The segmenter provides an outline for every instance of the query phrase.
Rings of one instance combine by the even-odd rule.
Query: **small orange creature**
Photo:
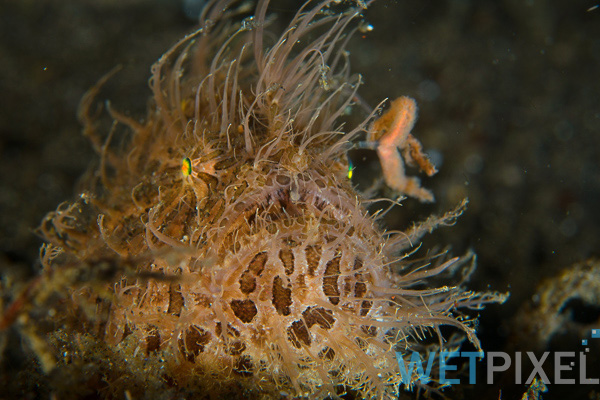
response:
[[[386,184],[391,188],[425,202],[431,202],[435,199],[430,191],[421,187],[418,179],[413,177],[406,177],[402,158],[410,165],[416,165],[430,177],[438,171],[423,152],[420,142],[410,133],[415,123],[417,111],[416,102],[411,97],[403,96],[391,102],[390,109],[373,123],[367,137],[368,143],[374,143],[380,160]],[[398,150],[402,151],[402,156]]]

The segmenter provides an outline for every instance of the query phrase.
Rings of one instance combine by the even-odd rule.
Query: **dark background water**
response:
[[[353,70],[362,74],[365,82],[360,95],[373,107],[383,98],[404,95],[415,97],[421,110],[414,132],[440,166],[440,173],[422,184],[434,191],[437,201],[432,205],[420,205],[409,199],[387,215],[389,228],[406,228],[411,222],[447,210],[468,196],[469,209],[454,227],[443,228],[427,239],[426,245],[450,246],[456,255],[471,249],[478,255],[478,269],[471,282],[472,288],[511,291],[511,299],[503,306],[491,306],[481,314],[480,335],[487,350],[530,350],[514,316],[535,298],[537,284],[573,264],[600,254],[600,175],[598,165],[600,149],[600,9],[593,9],[597,2],[578,0],[455,0],[449,1],[377,0],[364,15],[375,29],[365,34],[357,33],[350,46]],[[86,90],[118,63],[125,67],[108,85],[112,105],[132,115],[144,115],[149,93],[147,81],[151,64],[177,39],[194,28],[193,22],[183,14],[180,2],[163,0],[24,0],[16,1],[0,0],[0,264],[6,275],[26,279],[38,268],[37,255],[41,241],[32,233],[44,214],[77,193],[76,182],[95,157],[76,118],[77,104]],[[570,328],[558,334],[557,348],[579,351],[587,329],[600,326],[600,309],[597,304],[574,303]],[[527,386],[513,384],[514,379],[505,376],[502,385],[479,385],[454,395],[497,399],[502,388],[503,398],[520,397]],[[596,387],[553,386],[545,398],[600,396]],[[290,18],[298,7],[295,1],[273,1],[271,9],[283,21]],[[600,346],[590,340],[593,365],[590,376],[600,377]],[[12,355],[2,362],[3,379],[9,379],[16,365]]]

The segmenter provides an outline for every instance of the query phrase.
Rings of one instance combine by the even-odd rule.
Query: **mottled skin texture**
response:
[[[323,398],[351,390],[360,397],[394,398],[400,379],[395,352],[410,349],[425,331],[439,332],[439,325],[454,325],[478,348],[471,319],[461,317],[457,309],[502,300],[499,295],[465,292],[458,286],[437,288],[420,285],[425,280],[460,264],[456,258],[415,264],[404,254],[427,232],[441,224],[451,224],[463,209],[430,218],[402,233],[385,233],[348,179],[345,153],[361,132],[376,142],[386,181],[393,189],[422,200],[432,200],[432,194],[404,175],[402,160],[416,163],[429,174],[435,171],[410,133],[417,112],[414,100],[404,97],[392,103],[390,111],[374,121],[375,112],[353,129],[342,129],[339,119],[348,110],[361,79],[351,75],[343,49],[349,24],[360,10],[328,14],[330,2],[302,9],[279,38],[265,34],[267,1],[258,2],[254,18],[237,25],[228,23],[227,0],[206,7],[201,30],[181,40],[153,66],[151,82],[153,101],[145,121],[136,121],[108,108],[115,122],[107,136],[98,128],[92,109],[99,87],[93,88],[82,103],[81,116],[85,130],[101,156],[100,167],[87,192],[48,215],[39,229],[49,243],[42,252],[45,286],[31,295],[33,304],[43,305],[53,291],[66,295],[60,306],[54,345],[60,353],[85,354],[93,359],[113,396],[133,388],[127,386],[128,378],[151,386],[200,391],[219,398],[229,393],[276,398],[285,394]],[[133,133],[123,148],[112,142],[122,132]],[[92,346],[82,343],[92,337],[99,341]],[[142,387],[135,394],[149,396]]]

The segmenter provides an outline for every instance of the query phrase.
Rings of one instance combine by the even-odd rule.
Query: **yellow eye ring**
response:
[[[187,157],[182,160],[182,164],[181,168],[183,176],[186,177],[190,176],[192,172],[192,169],[191,160]]]
[[[348,157],[348,179],[352,179],[354,167],[351,160]]]

